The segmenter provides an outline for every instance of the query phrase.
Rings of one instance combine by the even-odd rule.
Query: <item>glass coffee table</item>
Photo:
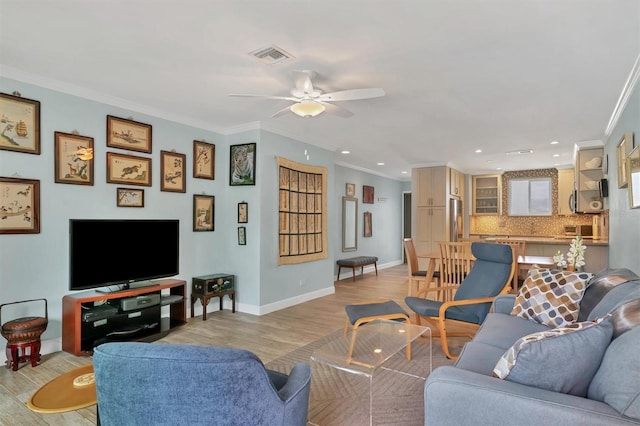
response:
[[[373,418],[373,379],[375,371],[382,369],[423,379],[431,372],[432,364],[431,329],[425,326],[412,325],[402,322],[390,320],[375,320],[349,332],[346,336],[341,336],[332,340],[315,350],[311,356],[311,360],[349,373],[367,377],[369,381],[369,423],[372,424]],[[404,349],[421,336],[427,337],[429,350],[428,363],[425,367],[425,376],[420,376],[397,370],[384,367],[384,363]]]

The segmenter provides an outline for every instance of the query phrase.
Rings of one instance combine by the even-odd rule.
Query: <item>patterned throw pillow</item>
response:
[[[587,287],[587,283],[593,274],[584,272],[574,272],[545,269],[530,270],[526,279],[518,293],[511,314],[546,325],[552,328],[564,326],[576,322],[580,307],[580,302]]]
[[[599,366],[606,350],[611,341],[613,328],[609,316],[593,321],[572,324],[565,327],[530,334],[519,339],[499,360],[493,371],[495,377],[522,384],[578,396],[586,396],[589,385]]]

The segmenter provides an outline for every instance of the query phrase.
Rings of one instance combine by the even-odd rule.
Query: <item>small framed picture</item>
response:
[[[107,146],[110,147],[147,153],[152,153],[152,125],[142,123],[129,119],[125,119],[107,115]]]
[[[230,148],[230,171],[229,182],[230,186],[255,185],[256,181],[255,177],[256,159],[256,143],[247,143],[249,144],[231,145]]]
[[[215,180],[215,145],[209,143],[193,140],[193,177],[195,178]]]
[[[363,231],[363,236],[366,237],[372,237],[372,213],[370,212],[364,212]]]
[[[193,232],[214,231],[214,215],[215,197],[206,195],[194,195],[193,202]]]
[[[150,158],[107,152],[107,183],[118,183],[131,185],[148,186],[152,186],[151,179],[151,168],[152,164]]]
[[[239,204],[238,202],[238,223],[248,223],[248,203],[244,202],[240,202]]]
[[[629,154],[633,148],[633,133],[625,133],[622,137],[617,146],[618,182],[618,188],[626,188],[628,184],[626,165],[626,159]]]
[[[363,203],[372,204],[374,203],[374,187],[372,186],[363,185]]]
[[[241,226],[239,227],[238,228],[238,244],[241,245],[246,245],[246,227],[242,226]]]
[[[161,191],[186,193],[186,178],[185,169],[186,155],[167,151],[161,151]]]
[[[353,183],[346,183],[346,196],[353,197],[355,197],[355,184]]]
[[[32,154],[40,155],[40,102],[35,100],[27,99],[19,96],[0,93],[0,149]]]
[[[0,177],[0,234],[35,234],[40,233],[40,181],[26,179],[7,177]]]
[[[93,158],[94,138],[73,134],[69,134],[61,132],[54,132],[55,148],[54,158],[55,168],[55,183],[85,185],[93,186],[94,182],[94,162]]]
[[[144,207],[144,189],[121,188],[117,188],[117,207]]]

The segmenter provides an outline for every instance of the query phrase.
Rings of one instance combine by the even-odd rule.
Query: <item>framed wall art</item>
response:
[[[0,149],[19,152],[39,155],[41,147],[40,136],[40,102],[35,100],[28,99],[15,95],[0,93]]]
[[[363,236],[366,237],[372,237],[372,213],[370,212],[364,212],[363,231]]]
[[[92,186],[94,183],[94,161],[93,157],[94,143],[94,139],[90,137],[82,136],[75,134],[69,134],[61,132],[54,132],[54,145],[55,183],[86,185]]]
[[[628,185],[628,176],[626,168],[626,159],[629,154],[633,148],[633,133],[625,133],[621,139],[617,146],[617,153],[618,175],[618,188],[626,188]]]
[[[629,154],[626,159],[626,166],[629,190],[629,202],[632,209],[640,208],[640,146],[636,146]]]
[[[186,176],[185,169],[186,155],[167,151],[161,151],[161,159],[160,163],[161,167],[161,191],[186,193]]]
[[[230,171],[229,182],[230,186],[255,185],[256,181],[255,177],[256,161],[256,143],[247,143],[249,144],[230,145]]]
[[[107,183],[118,183],[130,185],[148,186],[152,186],[151,175],[151,171],[152,163],[150,158],[107,152]]]
[[[241,245],[246,245],[246,227],[242,226],[241,226],[239,227],[238,228],[238,244]]]
[[[117,207],[144,207],[144,189],[121,188],[117,188]]]
[[[248,223],[248,203],[244,202],[240,202],[239,204],[238,202],[238,223]]]
[[[210,231],[214,231],[214,215],[215,197],[206,195],[194,195],[193,202],[193,232]]]
[[[193,177],[195,178],[215,180],[215,145],[209,143],[193,140]]]
[[[107,118],[107,146],[111,147],[147,153],[152,153],[152,125],[141,123],[133,120],[120,118],[108,115]]]
[[[355,184],[353,183],[346,183],[346,196],[353,197],[355,197]]]
[[[372,186],[363,185],[363,203],[372,204],[374,203],[374,187]]]
[[[7,177],[0,177],[0,234],[33,234],[40,233],[40,181],[26,179]]]

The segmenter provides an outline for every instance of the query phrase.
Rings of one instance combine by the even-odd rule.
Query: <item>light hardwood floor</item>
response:
[[[344,326],[345,316],[344,306],[351,303],[374,299],[391,298],[410,312],[404,302],[408,287],[406,264],[379,270],[377,277],[373,271],[359,277],[353,282],[350,276],[334,283],[336,293],[262,316],[257,316],[239,312],[233,313],[229,310],[210,312],[204,322],[201,317],[189,318],[186,325],[178,328],[161,341],[171,343],[235,347],[247,349],[259,356],[265,364],[298,348],[314,341]],[[90,425],[96,423],[96,406],[72,412],[57,414],[41,414],[32,412],[25,405],[30,396],[41,386],[50,380],[74,368],[91,363],[91,357],[78,357],[62,352],[43,355],[41,364],[33,368],[27,363],[16,372],[0,367],[0,425]],[[217,306],[214,299],[209,308]]]

